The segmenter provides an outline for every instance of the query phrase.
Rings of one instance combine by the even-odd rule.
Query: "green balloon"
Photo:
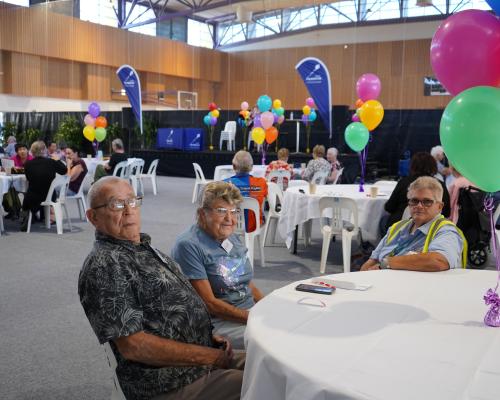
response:
[[[106,129],[101,127],[95,129],[95,137],[98,142],[102,142],[105,138],[106,136]]]
[[[442,116],[440,126],[440,138],[446,154],[450,162],[458,171],[475,185],[486,192],[500,191],[500,89],[484,86],[479,86],[465,90],[452,99],[446,108]]]
[[[345,131],[345,140],[349,147],[354,151],[358,152],[363,150],[366,146],[369,140],[369,132],[365,125],[359,122],[353,122],[348,125]]]

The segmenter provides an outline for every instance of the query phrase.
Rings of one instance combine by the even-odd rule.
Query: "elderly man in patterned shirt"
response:
[[[129,182],[115,177],[105,177],[94,184],[89,193],[90,208],[87,212],[88,219],[96,227],[96,239],[93,249],[85,261],[80,273],[78,289],[82,306],[100,343],[110,343],[118,364],[116,372],[122,389],[127,399],[150,399],[159,400],[182,399],[239,399],[243,374],[244,354],[233,354],[230,342],[219,336],[213,336],[210,317],[204,303],[174,261],[153,247],[149,236],[140,232],[140,209],[142,198],[136,197]]]

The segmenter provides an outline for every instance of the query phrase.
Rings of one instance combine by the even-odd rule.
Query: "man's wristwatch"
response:
[[[390,269],[390,267],[388,263],[388,257],[384,257],[379,263],[380,270],[381,269]]]

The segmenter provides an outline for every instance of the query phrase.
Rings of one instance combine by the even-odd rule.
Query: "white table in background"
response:
[[[87,176],[94,177],[95,171],[98,165],[104,165],[109,161],[100,160],[96,158],[84,158],[82,159],[85,163],[87,168]]]
[[[309,194],[308,186],[304,187],[294,187],[287,189],[284,195],[284,202],[282,206],[281,217],[278,224],[278,228],[281,236],[288,239],[287,244],[291,241],[295,228],[310,219],[320,218],[319,201],[321,197],[326,196],[344,197],[352,199],[356,202],[358,209],[358,222],[361,229],[364,240],[375,242],[379,239],[378,226],[384,210],[384,205],[392,193],[392,189],[379,188],[379,194],[376,199],[369,197],[370,189],[370,185],[364,185],[365,192],[359,192],[359,185],[317,185],[315,194]],[[300,189],[304,190],[305,194],[299,192]]]
[[[232,165],[220,165],[215,168],[214,173],[214,181],[218,181],[223,180],[234,175],[235,173],[233,169]],[[250,174],[255,177],[265,177],[265,172],[268,165],[254,165]]]
[[[21,174],[17,175],[7,175],[3,173],[0,173],[0,194],[2,195],[8,192],[9,188],[12,186],[19,192],[25,193],[28,187],[28,183],[25,175]]]
[[[485,291],[496,284],[496,271],[459,270],[430,273],[388,270],[332,275],[328,278],[374,284],[368,291],[351,291],[339,289],[331,296],[313,294],[294,291],[295,283],[275,291],[256,304],[251,310],[245,334],[247,354],[242,391],[242,400],[324,400],[328,399],[357,400],[465,400],[497,400],[500,395],[500,328],[485,327],[483,319],[488,308],[483,301]],[[299,304],[300,299],[312,299],[306,301],[313,305]],[[320,301],[324,302],[325,307],[319,307]]]

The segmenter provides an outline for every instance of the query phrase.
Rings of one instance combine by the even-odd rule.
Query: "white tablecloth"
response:
[[[333,275],[329,278],[374,284],[368,291],[350,291],[339,289],[331,296],[313,294],[294,291],[296,283],[273,292],[252,308],[246,331],[247,354],[242,393],[243,400],[324,400],[328,399],[419,400],[425,399],[440,400],[496,400],[500,398],[500,328],[485,327],[483,319],[488,308],[483,301],[485,291],[496,284],[496,271],[454,270],[436,273],[383,270]],[[298,304],[298,300],[306,298],[323,301],[327,307]]]
[[[88,171],[86,176],[94,177],[95,171],[97,167],[97,165],[104,165],[108,162],[106,161],[100,160],[96,158],[84,158],[82,159],[85,163]]]
[[[25,175],[10,175],[0,174],[0,194],[2,195],[8,192],[9,188],[12,186],[19,192],[26,192],[28,185]]]
[[[320,198],[324,196],[334,196],[354,199],[358,207],[358,222],[362,231],[363,239],[375,242],[379,239],[378,228],[379,222],[384,210],[384,205],[390,196],[393,188],[379,188],[379,195],[375,198],[369,198],[370,189],[370,185],[364,185],[365,192],[359,192],[359,185],[320,185],[316,187],[316,194],[310,195],[307,187],[302,188],[306,193],[302,195],[299,191],[302,187],[294,187],[287,189],[284,195],[284,203],[282,207],[282,214],[278,224],[279,233],[282,237],[291,239],[296,226],[301,224],[308,220],[320,217],[319,202]]]
[[[217,181],[223,180],[234,175],[235,173],[233,169],[232,165],[220,165],[215,168],[214,173],[214,180]],[[254,165],[251,174],[255,177],[265,177],[265,173],[267,166],[265,165]]]

